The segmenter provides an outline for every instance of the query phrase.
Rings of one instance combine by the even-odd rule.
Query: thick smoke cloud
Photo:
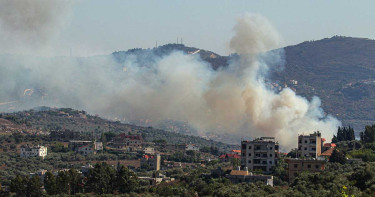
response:
[[[2,53],[33,53],[44,48],[58,33],[60,28],[63,26],[72,3],[70,0],[2,0],[0,3],[0,44],[1,42],[0,51]]]
[[[155,124],[159,121],[169,119],[186,121],[200,132],[235,133],[253,137],[270,136],[275,136],[285,149],[296,147],[297,133],[310,133],[317,130],[321,131],[325,137],[331,137],[333,132],[340,123],[334,117],[326,116],[320,106],[320,100],[316,97],[309,101],[297,95],[290,88],[284,88],[281,92],[277,93],[267,88],[265,77],[270,67],[266,62],[278,60],[282,62],[283,50],[268,51],[279,47],[281,41],[279,34],[265,18],[257,15],[246,15],[239,18],[234,30],[235,34],[229,45],[232,51],[240,55],[234,57],[229,66],[215,71],[197,55],[192,55],[175,52],[169,55],[160,57],[156,56],[152,57],[153,61],[146,65],[139,65],[135,57],[129,56],[124,63],[119,63],[111,56],[102,56],[86,58],[44,58],[9,56],[1,56],[0,73],[0,103],[16,101],[13,106],[25,109],[35,106],[43,105],[61,107],[71,107],[85,110],[112,118],[118,118],[127,122],[133,122],[142,119],[150,119]]]

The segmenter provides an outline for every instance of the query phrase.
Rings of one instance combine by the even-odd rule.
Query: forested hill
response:
[[[101,118],[96,115],[89,115],[84,111],[80,111],[69,108],[59,108],[39,107],[32,110],[12,113],[0,113],[0,133],[10,132],[20,132],[32,134],[35,133],[47,133],[51,131],[67,131],[65,130],[76,132],[84,138],[92,138],[92,133],[96,134],[96,139],[100,139],[100,137],[103,132],[124,133],[140,134],[144,137],[146,141],[164,140],[172,144],[187,144],[191,143],[196,144],[202,147],[206,146],[210,147],[212,146],[217,147],[222,151],[233,149],[233,146],[224,143],[211,140],[207,140],[199,137],[180,134],[150,127],[144,127],[121,123],[118,121],[112,121]]]
[[[281,83],[291,84],[289,80],[298,80],[298,85],[290,85],[300,94],[310,98],[314,95],[319,96],[322,100],[323,107],[326,112],[335,116],[341,120],[344,125],[351,125],[355,127],[356,131],[362,130],[366,124],[375,123],[375,40],[356,38],[335,36],[335,37],[314,41],[304,42],[300,44],[286,47],[285,50],[286,60],[285,69],[281,72],[275,73],[274,78],[280,80]]]
[[[375,40],[337,36],[333,37],[315,41],[308,41],[292,46],[285,47],[285,68],[281,71],[276,71],[271,74],[272,79],[283,86],[287,85],[301,95],[305,96],[310,99],[315,95],[321,98],[324,111],[335,116],[342,121],[344,125],[352,125],[358,133],[367,124],[375,123]],[[189,54],[199,54],[202,59],[210,63],[214,69],[228,65],[230,57],[226,56],[221,56],[213,52],[198,49],[180,44],[169,44],[151,49],[134,49],[125,51],[116,52],[112,54],[120,61],[124,61],[128,55],[135,55],[140,62],[147,62],[155,56],[153,55],[162,56],[168,54],[175,50],[179,50]],[[296,80],[299,84],[293,84],[292,80]]]

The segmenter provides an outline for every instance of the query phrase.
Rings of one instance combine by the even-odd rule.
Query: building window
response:
[[[248,163],[251,163],[251,160],[248,160]]]
[[[298,164],[294,164],[294,168],[298,168]]]
[[[269,161],[269,164],[272,164],[272,161]]]
[[[307,150],[307,147],[305,147],[304,150]]]
[[[249,146],[249,149],[252,149],[252,146]]]
[[[270,154],[270,158],[271,157],[274,155]]]
[[[314,151],[317,149],[314,147],[311,149]]]
[[[242,144],[242,149],[246,149],[246,144]]]
[[[251,156],[251,153],[249,153],[249,156]]]
[[[307,140],[305,140],[306,145],[307,144]]]
[[[317,168],[315,169],[319,169],[319,165],[314,166]]]
[[[272,148],[274,147],[270,147],[270,150],[274,149]]]
[[[245,156],[245,153],[242,153],[242,156]]]
[[[311,168],[311,165],[309,163],[308,168]]]

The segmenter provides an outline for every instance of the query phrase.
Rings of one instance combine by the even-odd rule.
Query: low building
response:
[[[154,177],[138,177],[138,179],[143,180],[149,181],[149,185],[154,186],[160,184],[162,182],[166,182],[166,183],[176,180],[173,178],[165,176],[167,175],[158,174],[158,176]]]
[[[79,141],[73,140],[71,141],[70,141],[68,146],[71,150],[76,151],[76,152],[86,156],[86,155],[95,154],[98,152],[96,151],[102,151],[103,149],[103,144],[102,142],[90,141]]]
[[[155,149],[152,147],[145,147],[144,149],[143,147],[142,153],[148,155],[154,155],[155,153]]]
[[[156,171],[160,170],[161,161],[161,157],[160,154],[155,155],[157,156],[149,155],[144,155],[141,159],[141,163],[140,161],[141,167],[143,166],[147,166],[149,170],[156,170]]]
[[[142,146],[143,140],[141,135],[127,135],[124,133],[122,133],[113,138],[112,142],[115,146],[116,145],[122,149],[125,149],[129,151],[135,151],[140,150],[140,149]]]
[[[194,151],[199,151],[200,149],[198,148],[200,147],[194,144],[189,144],[187,145],[186,146],[185,151],[191,151],[189,150]]]
[[[336,144],[334,143],[325,143],[323,146],[322,152],[327,151],[327,150],[336,148]]]
[[[21,158],[36,157],[42,157],[44,159],[47,155],[47,147],[41,146],[31,146],[25,145],[27,146],[22,146],[20,150],[20,156]]]
[[[93,154],[96,154],[96,151],[93,146],[89,144],[90,145],[85,145],[81,147],[79,147],[76,151],[76,152],[85,156]]]
[[[90,169],[94,168],[93,165],[92,165],[88,163],[86,165],[82,166],[81,165],[81,170],[82,174],[87,175],[89,173]]]
[[[241,150],[232,150],[228,153],[231,154],[236,154],[240,156],[241,156]]]
[[[238,170],[233,170],[227,175],[225,176],[233,183],[251,183],[262,182],[267,185],[273,186],[273,176],[269,175],[254,175],[251,173],[249,173],[247,168],[245,166],[244,170],[236,169]]]
[[[47,171],[48,170],[41,169],[36,172],[34,173],[29,173],[29,176],[30,178],[34,176],[39,176],[39,177],[41,181],[41,183],[43,183],[45,175],[45,174]]]
[[[292,182],[296,176],[298,176],[299,173],[304,172],[319,172],[324,170],[325,168],[326,161],[325,160],[309,159],[286,159],[287,167],[288,168],[286,168],[289,181],[290,182]]]
[[[92,141],[76,140],[70,140],[68,146],[68,148],[74,151],[76,151],[81,147],[92,144],[93,143]]]
[[[236,154],[224,154],[220,156],[219,155],[219,160],[222,162],[228,162],[232,160],[233,159],[241,159],[241,156],[240,156]]]

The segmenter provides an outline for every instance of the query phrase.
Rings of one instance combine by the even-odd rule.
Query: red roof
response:
[[[241,153],[241,150],[232,150],[232,152]]]
[[[336,147],[336,144],[334,143],[326,143],[322,146],[327,147]]]
[[[143,155],[143,158],[150,159],[150,158],[154,158],[154,156],[150,155]]]
[[[329,149],[321,154],[321,156],[326,156],[330,157],[332,155],[334,148],[330,148],[332,149]]]
[[[229,158],[233,158],[240,159],[240,156],[236,154],[224,154],[219,157],[220,159]]]
[[[321,138],[324,143],[326,140],[325,138]]]

